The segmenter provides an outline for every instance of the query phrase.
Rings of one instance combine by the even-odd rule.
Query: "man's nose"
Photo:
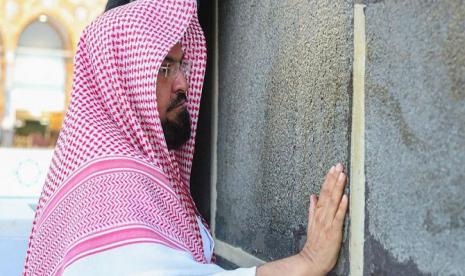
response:
[[[180,91],[180,90],[185,92],[188,90],[189,86],[188,79],[187,81],[187,76],[185,76],[185,73],[181,70],[179,71],[175,79],[174,86],[174,91]]]

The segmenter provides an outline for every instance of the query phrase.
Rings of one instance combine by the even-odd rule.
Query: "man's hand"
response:
[[[347,195],[343,194],[347,178],[343,170],[343,166],[339,164],[332,167],[326,176],[326,178],[321,190],[319,199],[314,195],[310,195],[309,219],[306,244],[300,253],[309,263],[312,269],[315,274],[323,275],[329,272],[336,264],[341,245],[343,224],[348,205],[348,199]]]
[[[273,275],[324,275],[330,271],[336,263],[342,240],[342,232],[344,219],[348,206],[348,199],[347,195],[343,195],[344,188],[348,179],[343,171],[343,166],[340,164],[332,167],[327,175],[321,190],[319,199],[314,195],[310,196],[309,218],[306,243],[300,253],[286,258],[267,263],[257,268],[256,276]]]

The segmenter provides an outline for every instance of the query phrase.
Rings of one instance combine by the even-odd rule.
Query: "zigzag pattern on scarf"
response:
[[[64,263],[63,260],[67,258],[66,254],[81,243],[105,232],[119,231],[127,227],[146,228],[154,232],[153,242],[161,242],[157,236],[166,237],[175,236],[174,240],[168,240],[163,243],[176,249],[183,250],[194,245],[195,235],[189,230],[189,226],[185,218],[185,210],[179,206],[179,200],[173,191],[167,191],[170,186],[160,182],[160,178],[155,178],[156,172],[149,173],[134,169],[111,169],[101,170],[85,179],[85,183],[65,183],[75,188],[60,196],[61,200],[54,206],[46,206],[53,209],[40,224],[40,231],[36,233],[36,242],[41,245],[31,256],[37,263],[36,267],[48,267],[53,270],[58,270],[72,263],[75,259]],[[90,167],[95,168],[101,162],[113,162],[121,163],[121,159],[117,158],[112,160],[101,160]],[[120,245],[134,242],[126,237],[122,237]],[[32,273],[41,275],[46,272],[39,268]],[[46,250],[53,252],[53,258],[47,258]],[[150,241],[146,237],[143,242]],[[58,258],[64,254],[65,258]]]

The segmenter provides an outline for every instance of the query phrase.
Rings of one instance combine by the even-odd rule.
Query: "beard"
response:
[[[189,140],[191,136],[191,124],[190,115],[186,107],[184,107],[176,113],[173,120],[169,120],[167,116],[161,123],[165,138],[168,150],[177,150]],[[185,93],[179,93],[177,98],[171,103],[167,110],[167,114],[171,112],[176,112],[175,108],[184,100],[186,100]]]

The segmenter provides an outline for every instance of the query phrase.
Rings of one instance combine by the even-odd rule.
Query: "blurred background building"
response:
[[[83,29],[104,10],[106,0],[0,0],[0,175],[0,275],[19,275],[21,270],[26,247],[26,238],[29,234],[31,221],[49,164],[70,96],[73,74],[73,59],[79,37]]]

